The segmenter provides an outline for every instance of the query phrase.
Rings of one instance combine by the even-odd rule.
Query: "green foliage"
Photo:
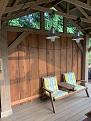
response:
[[[40,29],[40,13],[38,12],[31,14],[18,18],[11,20],[8,21],[8,25],[12,26],[16,26],[26,28],[31,28]],[[56,10],[53,8],[51,9],[55,10],[53,15],[46,12],[44,15],[45,19],[45,30],[51,30],[52,27],[54,27],[56,32],[63,32],[63,16],[56,15],[55,12]],[[76,34],[77,33],[77,29],[72,23],[68,22],[67,25],[67,33],[71,33]],[[82,31],[80,34],[83,35]]]
[[[28,15],[18,18],[11,20],[9,20],[8,25],[13,26],[15,26],[27,28],[31,28],[40,29],[40,15],[38,11],[37,13],[35,13]]]
[[[45,13],[45,30],[49,30],[53,27],[52,26],[56,29],[54,30],[58,32],[63,32],[63,17],[58,15],[54,15],[52,20],[50,13],[49,15],[49,13]]]
[[[77,30],[76,28],[72,23],[68,22],[67,23],[67,33],[71,33],[76,34]]]
[[[67,22],[67,33],[69,33],[76,34],[78,30],[71,22]],[[80,35],[84,35],[83,34],[80,30]]]

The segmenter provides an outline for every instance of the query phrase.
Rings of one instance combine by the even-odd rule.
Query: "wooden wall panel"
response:
[[[60,50],[55,50],[55,75],[57,76],[58,82],[60,82],[61,70],[61,63]]]
[[[28,48],[28,41],[24,40],[19,46],[19,74],[20,88],[20,98],[22,99],[26,98],[30,96],[29,83],[29,75],[30,77],[29,70],[29,65],[28,67],[29,63]]]
[[[31,34],[25,39],[28,39],[30,44],[28,45],[33,48],[38,48],[38,40],[37,42],[38,38],[38,35]]]
[[[40,77],[46,75],[47,75],[47,70],[46,57],[46,49],[39,49],[39,73]]]
[[[61,38],[57,39],[56,40],[54,43],[54,49],[59,50],[60,50],[61,46],[60,47],[61,43],[61,40],[59,39]]]
[[[37,95],[38,94],[39,86],[39,79],[38,66],[38,49],[36,48],[31,48],[30,53],[30,71],[31,85],[31,96]]]
[[[21,33],[11,32],[7,32],[8,45],[9,46],[20,34]]]
[[[19,101],[22,102],[38,97],[41,85],[41,77],[43,76],[52,75],[56,75],[58,80],[58,82],[60,82],[61,76],[61,74],[66,73],[64,72],[74,71],[76,75],[77,78],[77,75],[79,80],[81,77],[81,53],[75,42],[73,42],[71,38],[66,37],[62,37],[54,42],[49,41],[51,40],[46,40],[44,34],[43,36],[30,34],[30,35],[25,38],[24,40],[16,49],[9,53],[9,68],[11,84],[11,98],[13,103],[16,102],[15,104],[17,104]],[[17,33],[16,32],[16,36],[15,39],[17,37]],[[9,40],[11,41],[10,38],[9,36]]]
[[[72,40],[73,39],[69,38],[67,40],[67,72],[71,72],[72,70]]]
[[[61,37],[61,74],[65,73],[67,70],[67,37]]]
[[[78,65],[77,72],[78,74],[77,79],[80,80],[81,80],[81,52],[78,48]]]
[[[46,49],[46,41],[45,36],[38,36],[39,44],[39,49]]]
[[[61,51],[61,74],[65,73],[66,71],[67,73],[67,68],[66,63],[67,65],[67,61],[66,57],[67,59],[66,53],[66,49],[62,50]]]
[[[9,52],[8,55],[9,53],[8,60],[9,74],[10,82],[11,96],[11,101],[13,102],[19,100],[20,100],[20,94],[19,81],[19,74],[18,61],[18,49],[17,48],[15,49],[14,50]]]
[[[49,50],[50,49],[54,49],[54,42],[49,41],[51,40],[46,40],[47,42],[47,49]]]
[[[75,75],[77,79],[77,63],[78,65],[77,58],[77,49],[78,49],[76,45],[73,49],[73,55],[71,56],[73,56],[72,60],[73,58],[72,70],[75,74]]]
[[[55,61],[54,54],[54,50],[47,50],[47,71],[48,75],[55,74]]]

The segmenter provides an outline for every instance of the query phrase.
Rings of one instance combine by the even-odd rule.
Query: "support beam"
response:
[[[21,28],[17,27],[11,27],[9,26],[5,28],[7,30],[5,31],[18,32],[28,32],[33,34],[37,34],[41,35],[39,34],[48,35],[46,36],[50,35],[50,31],[41,30],[35,29],[27,29],[23,28],[19,27]],[[64,36],[69,37],[73,37],[73,34],[69,33],[65,33],[59,32],[55,34],[59,35],[57,36]]]
[[[82,53],[84,52],[83,48],[81,43],[76,43]]]
[[[90,5],[90,0],[87,0],[87,4]]]
[[[25,37],[29,35],[29,32],[24,32],[15,40],[14,41],[8,48],[8,50],[14,49],[16,47],[23,41]]]
[[[86,51],[85,64],[85,79],[88,83],[88,51],[89,39],[89,35],[87,33],[86,38]]]
[[[45,21],[44,16],[44,12],[40,12],[40,20],[41,18],[40,23],[41,24],[40,27],[41,30],[45,30]]]
[[[38,1],[35,2],[35,1],[25,3],[25,5],[23,4],[16,5],[13,7],[7,7],[4,13],[5,15],[5,13],[9,13],[17,11],[21,9],[23,10],[27,8],[31,8],[32,10],[32,6],[38,5],[51,2],[55,0],[40,0]]]
[[[66,18],[73,19],[73,20],[77,20],[77,16],[71,15],[67,15],[69,14],[59,11],[55,11],[55,14],[62,16]],[[51,10],[47,8],[39,6],[32,6],[32,9],[37,10],[44,12],[46,11],[47,12],[51,13]],[[85,19],[86,18],[81,18],[81,20],[82,22],[91,23],[91,20]]]
[[[91,27],[86,27],[81,30],[87,30],[91,29]]]
[[[9,0],[1,0],[0,3],[0,16],[2,16],[5,11],[6,8],[8,4]]]
[[[76,22],[71,19],[67,19],[75,26],[76,26],[76,28],[84,33],[85,33],[85,31],[81,29],[81,28]],[[63,12],[63,11],[59,6],[55,6],[55,7],[59,12]],[[66,18],[65,17],[65,19],[66,19]]]
[[[84,51],[82,57],[82,79],[88,81],[88,47],[89,35],[87,33],[85,40],[83,42],[83,49]]]
[[[63,21],[63,32],[66,33],[67,33],[67,20],[64,16]]]
[[[89,19],[89,17],[87,13],[86,14],[85,10],[78,6],[76,6],[77,8],[84,16],[85,17],[88,19]]]
[[[75,7],[71,9],[70,10],[69,12],[71,13],[75,11],[76,10],[78,9]]]
[[[0,81],[1,95],[0,94],[1,98],[0,97],[1,100],[1,118],[7,117],[8,116],[12,114],[11,102],[10,87],[10,83],[8,71],[8,56],[7,41],[7,35],[6,31],[1,29],[0,32],[0,54],[1,52],[0,56],[1,66],[0,77]]]
[[[70,4],[68,2],[67,4],[67,13],[69,16],[69,11],[70,13],[69,8]]]
[[[6,21],[20,17],[30,14],[37,12],[36,10],[32,10],[30,8],[27,10],[16,14],[15,12],[15,14],[11,14],[11,15],[6,17],[2,17],[2,19],[1,20],[5,22]]]
[[[64,1],[75,5],[81,7],[90,11],[91,11],[91,6],[78,0],[62,0]]]
[[[70,19],[68,20],[79,30],[84,33],[86,32],[83,30],[82,29],[76,22]]]

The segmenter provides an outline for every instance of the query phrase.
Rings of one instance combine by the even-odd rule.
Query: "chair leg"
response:
[[[50,97],[53,110],[53,113],[55,113],[55,109],[53,99],[51,94],[50,93]]]
[[[87,89],[89,88],[87,88],[85,89],[87,96],[88,98],[89,96],[89,94]]]

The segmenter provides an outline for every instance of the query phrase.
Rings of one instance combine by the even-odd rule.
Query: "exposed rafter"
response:
[[[7,31],[16,32],[28,32],[33,34],[37,34],[50,35],[50,31],[41,30],[37,29],[27,29],[19,27],[12,27],[9,26],[5,27],[6,32]],[[56,34],[59,36],[62,36],[73,37],[73,34],[68,33],[64,33],[60,32]]]
[[[62,0],[64,1],[75,5],[83,8],[91,11],[91,6],[78,0]]]
[[[90,27],[86,27],[81,30],[87,30],[91,29],[91,25]]]
[[[85,31],[81,29],[81,28],[74,20],[70,19],[68,19],[75,27],[76,25],[76,28],[84,33],[85,33]],[[63,12],[63,11],[58,5],[54,7],[58,10],[58,11]]]
[[[74,20],[70,19],[68,19],[75,27],[76,25],[76,28],[84,33],[85,33],[85,31],[81,29],[81,28]],[[63,11],[58,5],[54,7],[58,10],[58,11],[63,12]]]
[[[77,8],[84,16],[85,17],[88,19],[89,19],[89,17],[87,13],[86,14],[85,10],[78,6],[76,6]]]
[[[69,15],[66,13],[59,11],[55,11],[55,14],[62,16],[66,18],[73,19],[73,20],[77,20],[77,17],[73,15]],[[48,8],[43,7],[39,6],[32,6],[32,9],[37,10],[44,12],[46,11],[50,13],[51,13],[51,10]],[[81,20],[82,22],[91,23],[91,20],[89,20],[85,18],[81,18]]]
[[[74,21],[70,19],[68,20],[79,30],[84,33],[86,32]]]
[[[6,8],[8,4],[9,0],[1,0],[0,3],[0,16],[2,16],[5,11]]]
[[[71,13],[75,11],[76,10],[78,9],[75,7],[71,9],[70,10],[69,12]]]
[[[8,48],[9,52],[12,48],[13,49],[19,45],[24,39],[25,37],[29,35],[29,32],[24,32],[15,40],[14,41]]]
[[[79,48],[83,54],[84,51],[81,43],[76,43]]]
[[[87,4],[90,5],[90,0],[87,0]]]
[[[33,5],[38,5],[51,2],[55,0],[40,0],[38,1],[34,2],[36,1],[30,2],[28,2],[24,4],[15,5],[14,7],[7,7],[4,13],[9,13],[20,10],[20,9],[24,10],[22,9],[31,8],[31,10]]]
[[[25,15],[31,14],[37,11],[35,10],[31,10],[30,8],[25,11],[20,12],[16,13],[12,14],[14,15],[10,14],[12,15],[6,17],[2,17],[2,21],[6,21],[12,19],[13,19],[24,16]]]

